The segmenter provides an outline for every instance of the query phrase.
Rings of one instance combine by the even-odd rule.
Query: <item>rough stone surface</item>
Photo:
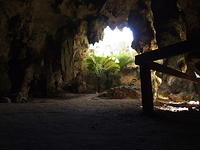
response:
[[[196,24],[192,25],[193,26],[187,25],[193,23],[189,20],[191,19],[186,19],[183,14],[187,14],[188,18],[192,18],[188,16],[194,16],[194,14],[189,12],[192,8],[193,7],[187,4],[191,4],[188,0],[177,3],[177,1],[171,0],[152,0],[152,8],[154,15],[154,24],[155,26],[158,45],[160,47],[162,47],[174,44],[183,41],[192,36],[192,31],[191,33],[192,28],[195,28]],[[187,99],[185,95],[193,93],[193,95],[190,99],[196,99],[196,96],[197,90],[194,84],[194,83],[166,75],[162,75],[162,79],[163,81],[162,83],[159,91],[163,91],[159,94],[163,94],[165,95],[166,93],[171,94],[178,94],[180,99]],[[178,70],[182,72],[187,73],[192,76],[195,73],[189,68],[191,68],[188,64],[188,60],[185,55],[178,55],[180,56],[175,56],[164,60],[164,65],[166,65],[170,67]],[[195,23],[198,19],[197,15],[194,20],[192,19]],[[193,11],[198,12],[198,11],[194,9]],[[190,8],[185,8],[188,7]]]
[[[128,98],[139,99],[141,97],[140,88],[133,86],[120,86],[118,87],[112,88],[105,92],[100,94],[99,97],[104,97],[112,99],[123,99]]]
[[[37,88],[44,91],[43,94],[52,94],[59,90],[63,85],[74,77],[81,68],[81,61],[88,46],[87,34],[89,33],[87,29],[88,24],[87,22],[90,15],[93,18],[106,1],[98,1],[98,5],[94,5],[94,1],[89,2],[85,1],[73,1],[69,0],[53,1],[47,0],[43,1],[39,0],[27,1],[0,1],[1,10],[0,15],[1,20],[0,25],[1,36],[0,45],[1,45],[0,52],[0,56],[1,60],[0,65],[0,82],[1,80],[0,89],[0,94],[5,95],[12,92],[17,101],[28,98],[29,89],[36,93]],[[89,19],[91,22],[93,19]]]
[[[131,9],[129,16],[129,25],[131,28],[133,32],[134,36],[134,40],[132,44],[132,45],[136,50],[137,52],[141,53],[152,50],[157,49],[157,47],[155,31],[153,23],[153,14],[151,8],[151,1],[149,0],[141,0],[137,2],[139,3],[134,4],[136,5],[135,7]]]
[[[99,40],[102,38],[103,29],[108,25],[112,28],[128,25],[133,31],[135,38],[133,46],[138,52],[144,52],[150,50],[157,49],[156,38],[160,47],[175,43],[186,39],[186,35],[189,38],[199,31],[199,6],[200,4],[198,0],[185,0],[181,1],[165,0],[92,0],[91,1],[85,0],[8,0],[10,1],[0,0],[0,96],[4,97],[9,95],[12,100],[22,102],[28,100],[29,95],[36,96],[43,96],[54,95],[64,87],[68,83],[72,80],[76,79],[83,71],[82,62],[89,44]],[[178,69],[179,58],[172,58],[165,62],[170,65]],[[154,36],[157,32],[157,37]],[[181,56],[181,59],[185,57]]]

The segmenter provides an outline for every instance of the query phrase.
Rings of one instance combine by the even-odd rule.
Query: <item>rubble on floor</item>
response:
[[[120,87],[115,87],[108,90],[104,92],[99,94],[99,97],[104,97],[112,99],[123,99],[128,98],[139,99],[141,97],[140,88],[135,86],[118,86]]]

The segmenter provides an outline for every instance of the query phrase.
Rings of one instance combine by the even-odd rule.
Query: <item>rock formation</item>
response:
[[[197,0],[8,0],[10,1],[0,0],[0,97],[10,97],[13,101],[22,102],[26,102],[29,96],[50,96],[61,90],[65,85],[75,78],[83,71],[82,61],[86,54],[89,43],[94,43],[102,38],[103,29],[108,25],[112,28],[117,26],[120,28],[124,26],[129,26],[133,31],[135,38],[133,46],[138,52],[142,53],[149,50],[153,50],[157,48],[157,41],[159,47],[165,46],[171,44],[196,36],[199,31],[199,10],[200,2]],[[185,56],[180,56],[164,61],[169,65],[175,68],[180,68],[179,63]],[[162,77],[166,80],[169,77]]]

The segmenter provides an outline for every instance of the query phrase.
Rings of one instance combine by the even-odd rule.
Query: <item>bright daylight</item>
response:
[[[92,78],[94,79],[93,83],[97,82],[96,83],[97,87],[96,86],[96,91],[100,92],[108,89],[114,87],[121,85],[125,85],[123,84],[129,85],[133,84],[133,75],[130,77],[123,75],[123,74],[126,69],[135,68],[135,65],[136,66],[134,62],[135,56],[138,53],[133,49],[131,47],[132,41],[134,40],[132,31],[129,28],[125,27],[122,29],[118,29],[117,27],[113,30],[112,31],[110,27],[106,27],[104,30],[104,36],[102,41],[97,42],[93,45],[94,44],[90,44],[88,57],[85,62],[88,69],[88,71],[90,78],[90,82]]]
[[[104,36],[102,41],[97,42],[93,45],[94,44],[90,44],[90,49],[94,50],[94,54],[97,56],[104,56],[104,57],[118,54],[122,52],[135,52],[135,50],[131,48],[131,44],[134,39],[132,31],[129,28],[125,27],[121,30],[120,31],[117,27],[113,30],[109,29],[111,28],[107,26],[104,31]]]

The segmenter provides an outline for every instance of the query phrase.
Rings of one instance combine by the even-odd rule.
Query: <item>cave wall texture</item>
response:
[[[132,46],[140,53],[156,49],[157,45],[160,47],[179,42],[191,37],[198,35],[200,24],[200,1],[196,0],[8,0],[10,1],[0,0],[0,97],[9,95],[14,101],[23,102],[28,100],[29,95],[38,96],[48,96],[57,92],[80,73],[83,69],[81,63],[86,53],[89,43],[93,43],[101,39],[104,28],[108,25],[112,28],[119,27],[128,26],[133,30],[135,39]],[[178,56],[165,61],[170,66],[177,68],[177,60],[184,58],[184,56]],[[163,77],[168,81],[167,77]]]
[[[199,12],[200,14],[200,8],[199,1],[194,0],[190,1],[184,0],[180,0],[176,1],[172,0],[152,0],[152,10],[154,14],[154,26],[156,30],[157,43],[159,47],[163,47],[168,45],[177,43],[185,40],[199,37],[200,25],[199,27],[200,19]],[[172,100],[175,94],[179,98],[193,100],[198,100],[198,96],[200,92],[199,85],[197,85],[192,82],[171,76],[163,75],[162,77],[163,81],[160,87],[160,92],[164,95],[172,95]],[[194,77],[194,68],[190,67],[195,65],[189,65],[189,63],[193,61],[188,59],[187,54],[181,55],[169,58],[164,61],[164,65],[166,65],[170,67],[186,73]]]

